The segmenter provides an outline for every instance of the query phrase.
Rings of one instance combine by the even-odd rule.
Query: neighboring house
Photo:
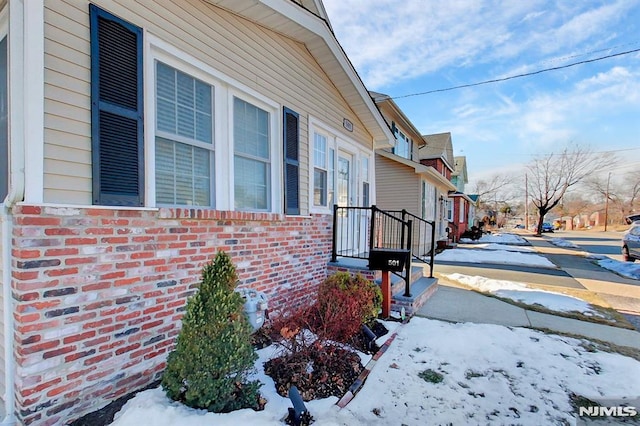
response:
[[[355,205],[375,203],[374,149],[389,147],[395,139],[334,36],[320,1],[188,0],[177,2],[114,0],[31,1],[4,0],[0,2],[0,158],[1,285],[0,392],[6,410],[4,423],[60,424],[79,417],[159,378],[177,334],[186,299],[195,292],[202,266],[220,250],[228,251],[237,267],[239,284],[267,293],[270,308],[281,309],[305,302],[325,277],[331,250],[333,202]]]
[[[396,138],[395,147],[376,150],[376,188],[377,206],[385,210],[400,210],[404,209],[424,219],[436,222],[436,240],[447,239],[446,229],[447,221],[444,200],[448,191],[455,190],[455,186],[449,181],[449,177],[440,172],[430,164],[421,164],[420,155],[428,144],[411,122],[389,96],[374,92],[370,92],[385,119],[391,128]],[[431,247],[422,247],[421,250],[424,254]]]
[[[450,235],[453,242],[458,242],[465,231],[473,226],[475,215],[475,203],[465,192],[465,186],[468,182],[467,164],[465,156],[456,156],[454,159],[455,166],[452,175],[452,182],[456,187],[456,191],[448,194],[453,203],[450,207],[452,211],[450,215],[452,219],[449,224],[451,230]]]
[[[465,187],[468,182],[468,174],[467,167],[466,156],[454,156],[454,170],[451,176],[451,181],[456,187],[456,191],[461,193],[465,193]]]
[[[446,241],[451,239],[450,232],[452,231],[447,232],[448,224],[454,220],[453,211],[453,200],[448,198],[449,192],[456,190],[456,186],[451,181],[455,163],[451,135],[448,131],[447,133],[428,135],[423,135],[423,139],[427,143],[419,149],[419,161],[423,165],[433,168],[442,179],[440,184],[435,187],[435,193],[433,199],[437,200],[437,205],[435,209],[438,228],[436,231],[439,241]]]

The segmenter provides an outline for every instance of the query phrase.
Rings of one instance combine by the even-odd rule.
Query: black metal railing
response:
[[[396,215],[380,209],[375,206],[367,207],[341,207],[334,204],[333,228],[332,261],[336,261],[338,256],[343,257],[369,260],[371,250],[376,249],[408,250],[410,254],[402,273],[396,273],[405,280],[405,297],[410,295],[411,256],[413,244],[412,218],[405,220]]]
[[[430,278],[433,278],[433,274],[435,251],[435,221],[426,220],[404,209],[402,210],[391,210],[386,212],[399,218],[404,221],[413,220],[412,235],[412,242],[411,253],[413,258],[421,262],[428,263],[430,268]]]

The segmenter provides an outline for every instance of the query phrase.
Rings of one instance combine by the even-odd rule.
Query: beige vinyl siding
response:
[[[309,197],[308,167],[309,162],[308,119],[313,117],[335,128],[342,128],[343,117],[354,122],[354,132],[345,134],[370,149],[372,138],[304,45],[200,0],[186,0],[175,2],[146,0],[133,2],[128,0],[110,1],[101,0],[92,2],[115,15],[144,28],[148,33],[158,37],[271,100],[300,114],[301,145],[300,149],[301,205],[303,214],[308,213]],[[44,195],[45,202],[91,204],[90,77],[89,2],[84,0],[45,0],[45,180],[47,184]],[[73,197],[66,196],[68,191],[75,193]]]
[[[420,204],[420,176],[416,174],[414,169],[403,164],[394,161],[380,155],[376,155],[375,165],[376,169],[376,206],[382,209],[393,210],[398,210],[405,209],[410,212],[417,215],[421,215]]]

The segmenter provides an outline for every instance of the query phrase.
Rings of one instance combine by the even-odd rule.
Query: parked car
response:
[[[542,226],[542,232],[554,232],[554,229],[553,225],[547,222],[544,222]]]
[[[632,262],[640,258],[640,221],[635,221],[631,226],[623,235],[622,242],[622,255],[624,260]]]
[[[625,218],[625,222],[630,225],[636,221],[640,221],[640,214],[636,214],[628,216]]]

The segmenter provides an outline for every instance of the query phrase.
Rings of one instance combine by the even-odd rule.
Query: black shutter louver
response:
[[[0,204],[6,198],[9,186],[9,160],[8,137],[8,81],[7,77],[8,73],[7,42],[8,38],[5,37],[0,40]]]
[[[300,215],[299,176],[299,114],[287,108],[284,108],[284,179],[285,191],[284,195],[285,207],[285,214]]]
[[[144,201],[143,115],[142,54],[142,29],[118,18],[93,5],[90,5],[91,27],[92,158],[93,164],[93,203],[103,205],[143,206]]]

